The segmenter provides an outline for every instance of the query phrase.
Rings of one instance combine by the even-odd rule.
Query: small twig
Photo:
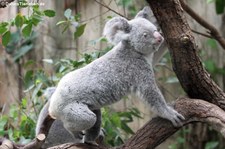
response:
[[[0,149],[19,149],[23,147],[25,145],[17,144],[6,138],[0,138]]]
[[[195,12],[182,0],[180,0],[181,5],[184,10],[194,19],[201,25],[210,31],[211,36],[219,42],[219,43],[223,48],[225,51],[225,39],[222,37],[217,29],[206,21]]]
[[[109,0],[111,1],[107,4],[110,5],[113,0]]]
[[[3,143],[0,145],[0,149],[13,149],[14,147],[13,142],[7,139],[3,138],[1,142]]]
[[[191,30],[192,32],[203,36],[209,38],[214,38],[212,36],[199,32],[192,29]]]
[[[38,137],[35,138],[35,140],[28,144],[23,147],[23,149],[40,149],[44,142],[46,138],[46,135],[44,134],[40,134],[36,136]]]
[[[125,18],[128,19],[127,17],[116,11],[104,4],[96,0],[94,0],[94,1],[102,6],[115,13],[120,16]]]
[[[85,20],[79,22],[82,23],[92,20],[105,14],[110,11],[109,8],[108,10],[100,14]]]

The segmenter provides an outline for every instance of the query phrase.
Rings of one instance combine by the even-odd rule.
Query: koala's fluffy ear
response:
[[[150,7],[149,6],[145,6],[141,11],[139,11],[135,17],[136,18],[140,17],[143,18],[147,19],[148,20],[152,23],[158,28],[159,28],[157,21]]]
[[[122,41],[128,40],[129,37],[128,34],[129,33],[131,28],[128,22],[128,20],[122,17],[115,17],[113,18],[107,22],[104,28],[103,34],[107,39],[109,42],[115,45]]]

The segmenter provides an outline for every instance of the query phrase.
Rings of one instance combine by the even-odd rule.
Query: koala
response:
[[[157,31],[157,27],[149,21],[149,17],[146,11],[150,8],[145,8],[139,12],[135,18],[129,21],[122,17],[115,17],[107,22],[104,28],[103,35],[114,45],[114,48],[103,56],[82,68],[68,73],[61,79],[47,106],[48,108],[49,115],[57,121],[60,121],[64,128],[75,138],[80,139],[80,142],[93,143],[99,135],[101,126],[101,107],[112,104],[118,101],[123,97],[129,94],[134,93],[141,99],[145,101],[158,116],[170,120],[174,126],[178,127],[182,125],[183,116],[174,109],[166,104],[165,100],[156,83],[153,70],[154,60],[154,56],[160,48],[163,43],[164,39],[161,34]]]
[[[46,148],[57,145],[65,143],[74,142],[79,142],[80,140],[81,139],[75,140],[77,139],[73,137],[63,126],[63,125],[62,121],[58,120],[55,120],[52,125],[50,129],[47,137],[44,144],[43,143],[42,148]],[[43,107],[38,117],[38,119],[35,132],[37,136],[39,134],[40,130],[40,128],[43,122],[47,114],[48,116],[49,101],[56,88],[57,87],[50,87],[48,88],[47,88],[44,94],[44,97],[47,99],[49,99],[45,105]]]

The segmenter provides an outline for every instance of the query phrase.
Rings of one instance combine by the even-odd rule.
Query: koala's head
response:
[[[133,19],[129,21],[126,19],[122,17],[117,17],[113,18],[106,23],[103,34],[105,35],[109,42],[110,42],[115,45],[117,45],[120,41],[123,44],[127,45],[136,51],[141,53],[144,54],[148,54],[156,51],[159,47],[160,46],[164,39],[161,35],[157,30],[157,27],[144,17],[146,17],[147,16],[139,13],[138,13],[136,17]]]

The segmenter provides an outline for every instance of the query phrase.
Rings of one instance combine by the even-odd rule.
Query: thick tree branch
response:
[[[209,32],[213,38],[215,38],[223,48],[225,51],[225,40],[219,32],[214,26],[210,24],[205,20],[201,17],[188,6],[184,1],[185,0],[180,0],[181,5],[184,10],[194,19],[201,25],[207,29],[209,30]]]
[[[225,137],[225,118],[224,116],[225,112],[221,109],[215,105],[202,100],[183,98],[180,99],[175,102],[175,109],[183,115],[185,116],[186,120],[184,123],[184,125],[197,121],[205,122],[213,125],[211,125],[214,129],[219,130],[224,130],[221,132]],[[138,131],[135,135],[130,138],[122,148],[125,149],[126,147],[129,148],[140,148],[144,149],[148,147],[148,149],[153,149],[164,141],[178,130],[180,128],[176,128],[167,120],[158,117],[153,119],[139,130]]]
[[[168,45],[172,60],[173,65],[173,69],[175,72],[182,86],[185,91],[189,96],[189,97],[194,98],[203,99],[215,104],[225,110],[225,94],[216,84],[210,77],[210,76],[204,68],[199,57],[197,53],[197,47],[193,36],[189,27],[182,8],[178,0],[147,0],[151,7],[153,12],[156,17],[161,28]]]

